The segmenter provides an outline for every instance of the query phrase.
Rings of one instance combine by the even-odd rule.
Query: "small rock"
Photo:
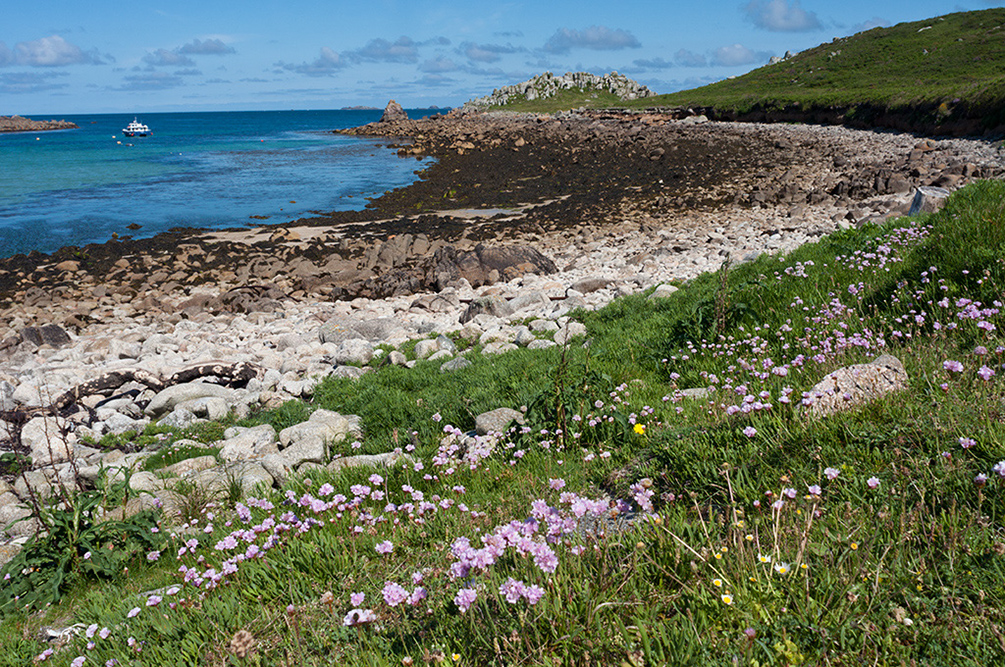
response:
[[[459,371],[472,365],[470,361],[464,357],[458,357],[450,361],[446,362],[440,366],[440,373]]]
[[[504,407],[479,414],[475,420],[475,427],[478,435],[486,435],[490,433],[504,433],[509,425],[514,421],[520,424],[524,424],[524,418],[522,413],[516,410]]]

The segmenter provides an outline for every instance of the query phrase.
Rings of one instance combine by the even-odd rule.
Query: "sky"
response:
[[[21,114],[40,118],[85,113],[298,109],[334,109],[351,106],[382,107],[392,98],[407,108],[451,107],[546,71],[621,72],[661,94],[696,87],[763,66],[771,56],[800,51],[858,31],[962,11],[985,9],[1004,4],[985,0],[701,0],[549,0],[481,2],[477,0],[286,0],[279,2],[201,0],[75,1],[9,2],[0,15],[0,115]]]

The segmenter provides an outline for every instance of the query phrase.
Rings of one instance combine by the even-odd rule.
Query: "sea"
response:
[[[102,243],[117,235],[143,239],[177,227],[217,229],[287,222],[325,212],[363,209],[369,198],[412,183],[429,159],[403,158],[378,140],[332,134],[331,130],[348,128],[379,120],[381,110],[357,109],[350,110],[248,111],[80,115],[59,117],[79,125],[79,129],[28,133],[0,133],[0,258],[37,250],[48,254],[62,247]],[[151,128],[151,136],[128,138],[121,132],[134,118]],[[412,119],[445,112],[438,109],[406,109]]]

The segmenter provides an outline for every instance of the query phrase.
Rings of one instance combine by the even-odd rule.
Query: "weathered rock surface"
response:
[[[379,122],[391,122],[404,120],[408,120],[407,114],[401,105],[394,100],[390,100],[386,106]]]
[[[858,364],[839,369],[827,375],[808,392],[808,398],[811,402],[806,411],[810,416],[821,417],[852,408],[886,395],[906,388],[908,376],[901,361],[892,355],[884,354],[865,364]]]

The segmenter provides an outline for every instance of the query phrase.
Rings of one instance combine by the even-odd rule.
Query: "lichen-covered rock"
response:
[[[221,442],[220,458],[225,461],[248,461],[261,458],[269,454],[275,454],[279,452],[276,442],[277,435],[273,426],[267,424],[249,428],[235,427],[224,432],[231,437]]]
[[[854,365],[839,369],[827,375],[808,392],[806,413],[815,417],[821,417],[858,406],[886,395],[906,388],[908,376],[901,361],[892,355],[882,355],[867,363]]]
[[[490,433],[504,433],[508,426],[514,421],[520,424],[524,424],[524,418],[522,412],[509,408],[504,407],[479,414],[475,420],[476,432],[480,435],[486,435]]]

